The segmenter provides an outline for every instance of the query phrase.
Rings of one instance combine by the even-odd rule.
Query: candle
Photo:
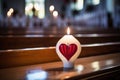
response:
[[[11,17],[11,16],[14,11],[13,7],[12,9],[11,7],[7,13],[7,17]]]
[[[53,17],[56,18],[58,17],[58,11],[53,11]]]
[[[52,4],[49,8],[50,13],[52,13],[54,10],[55,9],[53,5]]]
[[[73,68],[74,66],[74,62],[77,58],[79,55],[81,51],[81,47],[80,43],[74,36],[70,35],[70,31],[69,26],[67,30],[67,35],[65,35],[57,42],[56,47],[56,51],[58,55],[62,61],[63,63],[63,67],[66,68]]]

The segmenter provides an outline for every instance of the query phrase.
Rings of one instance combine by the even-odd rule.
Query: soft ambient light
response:
[[[54,11],[53,14],[53,15],[56,19],[58,15],[58,11]]]
[[[52,12],[54,11],[54,6],[52,4],[49,8],[49,11]]]
[[[7,13],[7,16],[10,17],[14,11],[13,7],[12,9],[11,7]]]
[[[15,11],[13,10],[15,9],[11,8],[8,10],[12,13]]]
[[[79,55],[81,51],[81,46],[80,42],[73,36],[68,34],[70,34],[70,29],[68,26],[67,31],[67,35],[65,35],[57,42],[56,47],[56,51],[59,57],[62,61],[63,63],[63,67],[66,68],[73,68],[74,66],[74,62],[77,58]]]

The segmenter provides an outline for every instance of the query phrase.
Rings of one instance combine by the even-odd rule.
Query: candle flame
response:
[[[53,14],[53,15],[56,19],[58,15],[58,11],[54,11]]]
[[[49,8],[50,12],[53,12],[54,10],[54,5],[51,5]]]
[[[70,28],[68,26],[67,31],[68,36],[70,33]]]

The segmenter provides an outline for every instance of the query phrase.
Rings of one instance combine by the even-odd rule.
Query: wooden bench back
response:
[[[56,53],[55,48],[56,47],[42,47],[40,48],[31,48],[21,49],[5,50],[1,50],[0,53],[0,68],[14,67],[21,66],[36,64],[46,63],[51,62],[60,61],[60,60]],[[79,57],[79,58],[83,57],[94,56],[98,55],[109,54],[115,52],[113,53],[118,52],[120,52],[120,42],[111,42],[113,43],[108,43],[92,44],[86,44],[82,45],[82,51]]]
[[[0,37],[0,50],[13,49],[18,49],[29,48],[40,47],[44,47],[55,46],[57,42],[62,36],[58,37],[55,36],[51,37],[47,36],[41,37],[32,37],[18,36],[15,36],[11,37]],[[81,35],[79,34],[74,36],[82,43],[80,44],[88,44],[97,43],[112,42],[116,42],[120,41],[120,35],[118,34],[83,34]]]

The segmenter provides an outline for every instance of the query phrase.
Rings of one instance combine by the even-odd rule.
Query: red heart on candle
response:
[[[59,49],[63,56],[68,60],[76,53],[77,49],[77,45],[75,44],[65,45],[67,44],[61,44],[59,47]]]

